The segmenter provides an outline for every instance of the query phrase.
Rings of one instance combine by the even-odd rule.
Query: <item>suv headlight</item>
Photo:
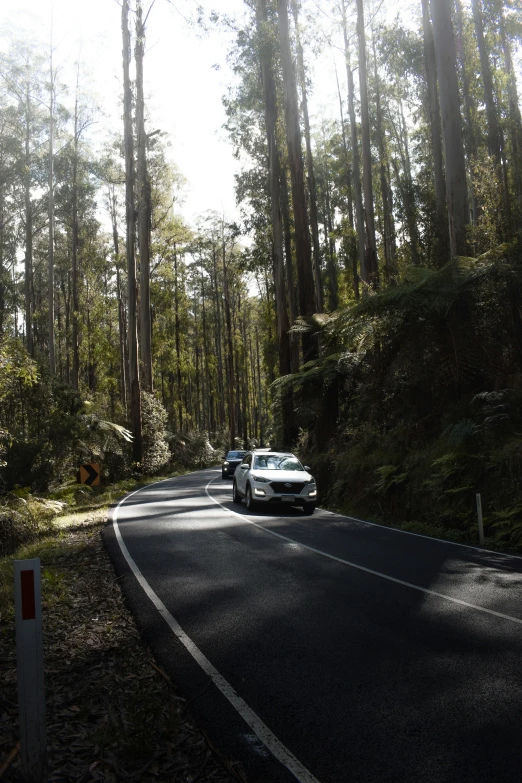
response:
[[[306,482],[307,485],[315,485],[316,483],[315,478],[312,477],[309,481]]]
[[[228,461],[224,461],[224,466],[228,466],[229,464],[229,462]]]
[[[270,483],[270,480],[263,477],[257,476],[252,474],[251,477],[254,481],[261,483]]]

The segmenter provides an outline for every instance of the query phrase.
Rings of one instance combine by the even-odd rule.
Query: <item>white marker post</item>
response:
[[[477,493],[476,496],[477,516],[478,520],[479,540],[480,545],[484,545],[483,517],[482,514],[481,493]]]
[[[20,732],[20,751],[23,776],[32,783],[47,783],[47,757],[43,653],[41,601],[41,572],[39,559],[26,560],[14,561],[16,637],[18,692]]]

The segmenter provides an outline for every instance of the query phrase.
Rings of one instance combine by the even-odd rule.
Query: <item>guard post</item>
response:
[[[41,572],[40,559],[14,561],[16,639],[18,695],[20,731],[20,752],[23,777],[32,783],[47,783],[47,756],[42,625],[41,600]]]

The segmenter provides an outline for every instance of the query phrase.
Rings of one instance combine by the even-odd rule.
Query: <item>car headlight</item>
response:
[[[265,491],[256,487],[254,490],[256,496],[264,496],[266,495]]]
[[[308,486],[309,485],[315,485],[316,483],[315,478],[312,477],[311,479],[306,482]]]
[[[254,481],[261,483],[270,483],[270,480],[263,477],[253,475],[251,476]]]
[[[317,493],[318,492],[314,489],[308,492],[308,496],[311,497],[316,497]]]
[[[229,462],[228,461],[224,461],[224,466],[228,466],[229,464]]]

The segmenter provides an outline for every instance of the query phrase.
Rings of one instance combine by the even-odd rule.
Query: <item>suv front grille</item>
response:
[[[304,482],[271,482],[270,486],[275,493],[290,494],[299,494],[307,484]]]

